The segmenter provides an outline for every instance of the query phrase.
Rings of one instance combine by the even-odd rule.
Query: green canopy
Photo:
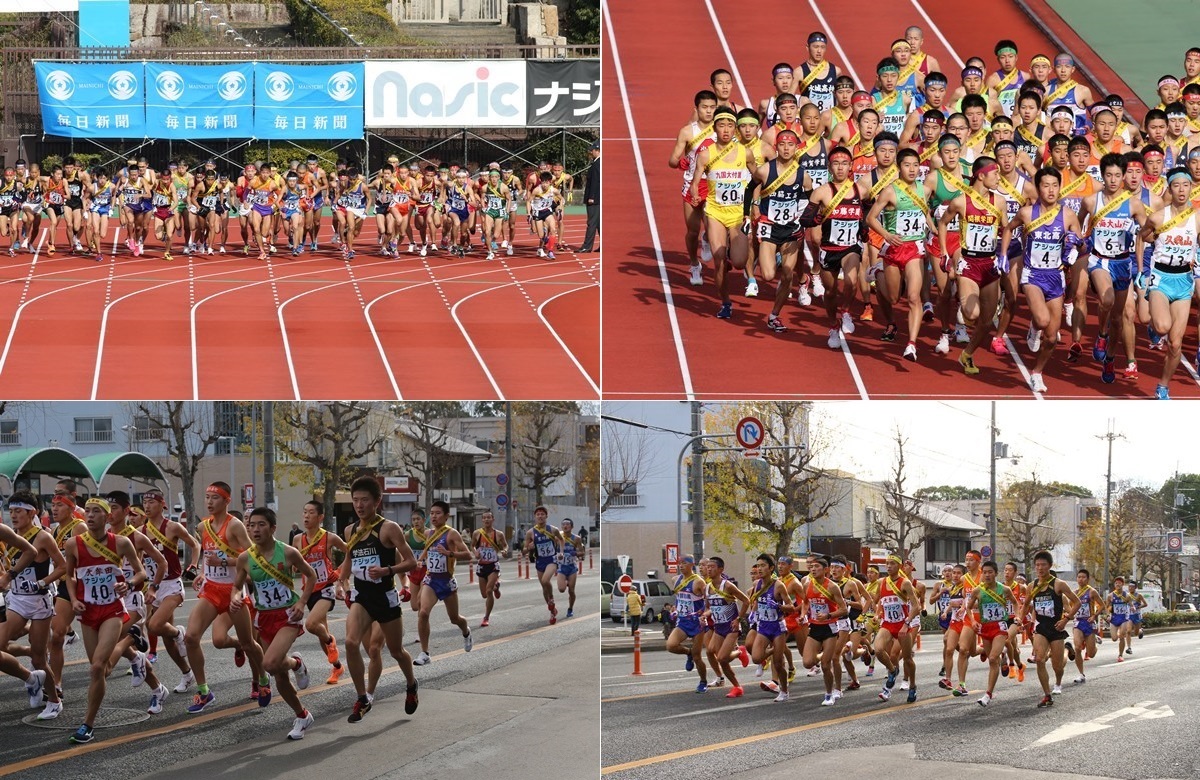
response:
[[[87,456],[82,461],[94,483],[99,486],[106,476],[113,476],[144,481],[148,483],[160,481],[166,485],[167,478],[158,465],[150,458],[140,452],[112,452]]]
[[[43,474],[58,477],[68,477],[74,479],[92,479],[92,474],[85,463],[69,451],[55,447],[33,448],[0,452],[0,475],[8,480],[11,485],[19,474]]]

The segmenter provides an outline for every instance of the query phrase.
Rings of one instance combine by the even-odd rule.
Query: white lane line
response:
[[[708,714],[717,714],[734,710],[754,708],[769,705],[775,703],[773,699],[760,699],[739,704],[723,706],[686,712],[653,719],[656,722]]]
[[[1031,380],[1030,373],[1021,358],[1014,343],[1006,333],[1003,338],[1005,345],[1013,359],[1027,387],[1037,400],[1046,400],[1040,391],[1033,391],[1031,388]]]
[[[939,28],[916,0],[910,0],[911,3],[928,25],[930,26],[941,42],[954,58],[958,65],[959,69],[965,68],[965,63],[943,34]]]
[[[608,33],[608,38],[613,57],[613,64],[616,71],[626,120],[630,132],[631,144],[660,277],[670,325],[687,400],[695,400],[695,395],[670,284],[645,171],[619,52],[612,21],[612,15],[606,0],[602,4],[602,13]]]
[[[711,0],[705,0],[705,4],[716,33],[730,65],[735,80],[742,95],[744,104],[748,106],[752,105],[752,101],[740,75],[740,72],[721,27]]]
[[[1162,656],[1138,656],[1136,657],[1127,657],[1123,662],[1112,662],[1093,666],[1093,668],[1106,668],[1119,666],[1126,667],[1132,663],[1149,661],[1157,658],[1161,663],[1168,659]]]
[[[562,348],[572,362],[591,387],[598,397],[600,396],[600,389],[583,367],[577,358],[561,338],[555,329],[544,316],[543,310],[546,305],[558,298],[566,295],[597,287],[597,284],[589,284],[587,286],[565,291],[547,299],[537,307],[536,314]]]
[[[849,345],[844,333],[839,329],[839,334],[840,346],[847,363],[856,387],[858,390],[861,400],[869,400],[869,396],[862,378],[850,349]]]
[[[859,77],[855,71],[851,62],[845,51],[841,46],[837,36],[833,33],[832,28],[821,12],[814,0],[808,0],[809,4],[841,59],[848,73],[860,87],[865,89],[866,85]]]

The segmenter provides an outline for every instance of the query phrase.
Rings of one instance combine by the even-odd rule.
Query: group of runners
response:
[[[524,206],[530,232],[538,239],[538,256],[553,259],[555,249],[571,249],[562,239],[564,208],[571,199],[575,179],[558,163],[543,162],[523,178],[514,173],[512,164],[493,162],[473,173],[459,164],[403,163],[393,155],[376,174],[364,171],[342,158],[328,174],[313,154],[278,171],[270,162],[251,163],[233,177],[210,159],[193,172],[182,158],[155,170],[144,157],[130,158],[119,171],[80,167],[72,156],[47,171],[21,160],[5,170],[0,185],[0,235],[9,238],[8,255],[39,250],[45,224],[45,252],[54,256],[62,222],[67,250],[103,262],[111,224],[117,224],[129,254],[142,255],[150,238],[160,242],[164,260],[172,260],[175,246],[186,255],[226,254],[231,220],[240,225],[242,252],[264,260],[285,242],[292,257],[320,249],[324,208],[331,212],[333,244],[347,261],[353,259],[364,223],[373,219],[377,228],[377,252],[385,257],[399,257],[404,251],[424,257],[440,250],[462,258],[472,251],[477,233],[488,260],[514,251],[518,206]],[[107,251],[116,255],[117,238]]]
[[[704,285],[703,261],[712,261],[721,319],[732,319],[734,275],[746,280],[745,296],[759,296],[759,279],[778,282],[766,327],[779,334],[788,330],[781,315],[798,279],[801,306],[821,295],[829,325],[828,346],[837,350],[859,322],[882,319],[881,340],[901,342],[903,358],[915,361],[922,324],[940,323],[933,350],[948,355],[952,342],[963,345],[958,361],[968,376],[981,373],[973,358],[980,347],[1005,356],[1013,343],[1005,336],[1021,307],[1030,321],[1025,340],[1033,359],[1028,381],[1032,391],[1046,391],[1044,374],[1064,327],[1069,333],[1068,363],[1083,357],[1085,327],[1104,383],[1138,376],[1137,349],[1148,347],[1166,353],[1155,396],[1166,400],[1168,380],[1179,366],[1193,297],[1200,295],[1200,271],[1196,263],[1200,174],[1200,47],[1187,50],[1183,77],[1165,76],[1157,83],[1161,102],[1139,121],[1125,112],[1121,95],[1096,95],[1074,79],[1076,64],[1068,54],[1033,56],[1023,71],[1015,42],[1002,39],[994,48],[995,66],[972,56],[955,84],[923,49],[923,32],[911,26],[876,65],[874,85],[860,85],[826,59],[827,37],[820,31],[808,35],[806,60],[797,67],[782,61],[772,69],[772,94],[754,107],[743,107],[732,99],[733,78],[724,68],[711,73],[710,88],[695,93],[693,115],[680,131],[668,165],[682,170],[685,241],[693,285]],[[1137,324],[1147,326],[1148,342],[1139,343]],[[1090,306],[1099,325],[1087,324]]]
[[[843,556],[808,555],[806,574],[797,577],[795,558],[760,554],[752,567],[750,587],[744,590],[724,572],[724,559],[684,557],[674,588],[677,625],[667,639],[667,651],[688,656],[684,668],[699,673],[698,693],[728,685],[727,699],[746,694],[733,662],[745,668],[754,663],[761,690],[775,694],[775,702],[788,701],[797,668],[791,641],[808,676],[823,676],[823,706],[833,706],[847,692],[861,688],[857,662],[865,666],[864,678],[873,676],[878,662],[887,674],[877,698],[888,702],[899,678],[908,703],[916,701],[918,677],[913,651],[921,645],[921,616],[934,614],[943,633],[942,666],[937,675],[938,686],[958,697],[970,695],[966,683],[969,661],[977,656],[987,669],[986,688],[977,703],[990,706],[1001,676],[1024,683],[1026,664],[1022,659],[1022,639],[1033,646],[1028,663],[1035,664],[1042,693],[1037,707],[1050,707],[1062,689],[1068,659],[1076,665],[1075,685],[1086,684],[1085,662],[1096,657],[1107,617],[1119,662],[1132,652],[1132,639],[1141,636],[1141,612],[1147,601],[1120,576],[1104,594],[1092,585],[1087,569],[1077,571],[1075,587],[1055,576],[1050,552],[1036,552],[1029,582],[1013,562],[1000,567],[971,549],[962,564],[944,567],[941,578],[930,589],[913,575],[913,561],[889,554],[884,570],[871,565],[862,579],[851,576],[852,568]],[[742,620],[750,625],[742,642]]]
[[[310,685],[310,668],[292,646],[306,630],[318,639],[330,668],[327,684],[336,684],[348,667],[356,694],[348,720],[357,723],[371,710],[382,669],[384,647],[406,677],[405,713],[412,716],[419,704],[414,667],[430,664],[430,616],[437,603],[445,604],[447,617],[461,632],[466,653],[473,649],[473,633],[459,610],[455,563],[476,564],[480,593],[487,607],[480,626],[489,626],[495,600],[500,598],[499,560],[511,554],[503,531],[495,530],[493,513],[485,511],[468,541],[449,524],[449,505],[433,501],[427,526],[423,512],[415,511],[407,530],[378,514],[383,495],[377,479],[363,476],[350,486],[355,521],[345,528],[345,538],[326,530],[322,504],[313,500],[304,505],[303,530],[290,545],[275,539],[277,517],[271,508],[256,507],[244,518],[229,511],[230,485],[212,482],[204,493],[207,516],[194,534],[165,515],[166,497],[156,488],[142,494],[142,507],[131,507],[129,494],[118,490],[78,505],[75,482],[59,481],[45,522],[38,497],[19,490],[7,501],[12,527],[1,524],[0,590],[6,591],[4,620],[0,625],[0,671],[23,681],[38,721],[62,716],[64,646],[75,642],[77,619],[90,669],[85,715],[71,742],[90,743],[109,678],[120,658],[129,660],[133,685],[150,691],[148,714],[160,714],[169,695],[194,692],[187,712],[201,714],[215,703],[217,697],[207,678],[203,638],[211,627],[212,648],[233,650],[236,667],[250,663],[250,699],[265,708],[277,692],[296,715],[287,739],[301,740],[314,719],[296,693]],[[526,534],[523,549],[535,555],[552,625],[558,617],[550,586],[557,575],[561,590],[570,592],[569,618],[573,613],[578,556],[584,547],[565,519],[561,530],[546,525],[547,511],[539,507],[536,525]],[[184,626],[174,618],[185,597],[183,555],[190,555],[197,598]],[[417,613],[419,655],[414,659],[403,645],[403,603]],[[341,653],[326,620],[339,600],[347,606],[346,631]],[[180,674],[177,686],[169,689],[156,669],[158,642]]]

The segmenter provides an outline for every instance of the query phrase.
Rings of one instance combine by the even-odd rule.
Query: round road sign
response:
[[[627,574],[620,576],[617,582],[617,589],[623,594],[627,594],[632,590],[633,584],[633,580],[631,576]]]
[[[739,420],[735,429],[735,435],[739,444],[746,449],[757,449],[764,441],[766,432],[762,422],[754,417],[746,417]]]
[[[1170,533],[1172,534],[1168,534],[1168,549],[1170,552],[1177,553],[1182,549],[1182,534]]]
[[[508,485],[509,478],[507,473],[500,473],[496,475],[496,481],[498,485],[503,486]]]
[[[982,557],[986,560],[991,558],[993,552],[991,546],[986,545],[981,548],[981,553]]]
[[[496,495],[496,505],[502,508],[507,506],[509,502],[508,496],[503,493]]]

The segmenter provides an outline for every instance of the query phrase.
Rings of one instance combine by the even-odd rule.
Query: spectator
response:
[[[632,620],[631,635],[635,634],[639,629],[643,606],[641,597],[636,588],[630,590],[626,597],[626,609],[628,614]]]
[[[293,545],[294,540],[296,536],[302,533],[303,529],[294,521],[293,524],[288,534],[288,544]]]
[[[587,221],[587,227],[585,237],[580,252],[592,252],[600,230],[600,141],[595,141],[589,151],[592,161],[587,170],[587,176],[584,191],[584,200],[586,205]]]

